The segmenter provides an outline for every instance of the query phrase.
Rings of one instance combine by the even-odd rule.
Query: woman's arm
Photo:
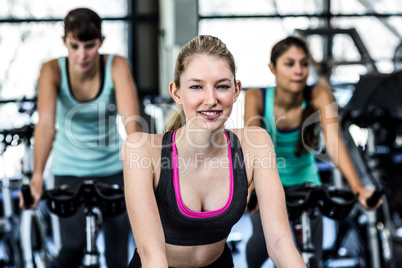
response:
[[[121,117],[128,135],[137,131],[141,131],[139,119],[139,106],[136,86],[134,81],[128,61],[124,58],[116,55],[113,59],[112,66],[112,78],[115,86],[118,111]]]
[[[252,154],[253,176],[254,184],[256,189],[264,234],[269,255],[277,267],[306,267],[292,240],[288,219],[286,207],[284,191],[279,176],[276,165],[275,151],[271,140],[267,132],[262,129],[259,130],[253,129],[252,133],[246,134],[250,141]]]
[[[36,207],[41,197],[43,184],[43,174],[52,146],[55,135],[55,122],[56,104],[58,88],[60,83],[60,73],[57,60],[53,60],[42,65],[39,80],[38,103],[39,120],[35,127],[34,134],[34,166],[31,181],[31,191],[34,198],[34,203],[32,207]],[[23,208],[22,200],[20,198],[20,204]]]
[[[261,127],[261,118],[263,115],[263,103],[262,96],[261,92],[259,88],[251,88],[246,90],[245,97],[245,104],[244,121],[245,127],[253,127],[251,126]],[[249,203],[252,191],[255,189],[254,182],[252,181],[248,188],[248,192],[247,203]],[[255,207],[250,212],[247,208],[246,212],[253,213],[258,211],[258,202]]]
[[[150,143],[151,135],[144,133],[138,132],[130,135],[126,140],[122,148],[122,153],[124,176],[124,181],[126,204],[129,217],[138,252],[141,258],[142,267],[147,268],[161,267],[168,268],[166,256],[164,235],[161,222],[155,197],[154,189],[153,166],[159,163],[149,164],[153,163],[153,159],[148,152],[150,149]],[[148,143],[143,145],[144,138]]]
[[[326,148],[335,166],[339,168],[343,175],[346,179],[353,193],[359,193],[359,203],[366,209],[372,209],[367,206],[366,201],[372,194],[374,192],[365,188],[360,181],[351,158],[341,135],[341,128],[339,120],[339,116],[337,108],[337,104],[331,93],[327,87],[316,86],[313,91],[313,104],[320,112],[322,127],[326,141]],[[380,206],[381,202],[380,199],[376,207]]]

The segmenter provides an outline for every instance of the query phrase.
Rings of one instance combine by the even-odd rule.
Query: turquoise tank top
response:
[[[299,128],[293,131],[285,132],[278,131],[276,127],[274,113],[274,105],[275,87],[266,88],[265,101],[264,122],[262,125],[270,135],[274,145],[277,161],[278,172],[283,185],[285,187],[298,185],[306,183],[310,183],[318,185],[321,185],[321,180],[318,171],[315,158],[313,153],[303,153],[299,158],[295,154],[295,149],[298,143],[300,130]],[[303,109],[305,108],[306,104],[303,99]]]
[[[87,102],[79,102],[72,95],[69,83],[66,58],[62,57],[58,59],[61,75],[61,86],[58,93],[56,115],[56,133],[52,151],[53,158],[52,163],[52,171],[54,175],[66,175],[82,177],[95,176],[108,176],[122,171],[122,163],[120,157],[120,150],[122,143],[122,139],[119,134],[116,121],[117,111],[115,95],[115,88],[112,80],[111,69],[113,55],[109,55],[105,68],[105,72],[103,86],[96,98]]]

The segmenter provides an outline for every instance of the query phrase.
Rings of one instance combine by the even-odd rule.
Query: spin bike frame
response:
[[[84,181],[78,185],[62,185],[50,190],[44,192],[42,199],[46,199],[48,209],[53,213],[61,217],[69,217],[75,214],[80,206],[84,203],[84,208],[86,227],[85,231],[86,235],[86,242],[82,266],[88,268],[99,268],[99,252],[96,245],[97,234],[102,221],[102,215],[113,216],[119,215],[125,211],[124,191],[119,185],[115,184],[111,185],[97,182],[95,180],[89,179]],[[25,204],[32,204],[32,197],[30,193],[29,185],[24,185],[21,190],[22,191]]]
[[[321,187],[314,185],[307,184],[296,191],[286,191],[286,201],[289,214],[289,218],[291,221],[301,218],[301,238],[300,249],[303,260],[308,267],[315,267],[316,265],[314,258],[314,247],[312,243],[310,222],[314,214],[314,211],[317,207],[321,212],[324,215],[335,220],[340,220],[346,218],[356,203],[358,195],[355,195],[347,190],[343,190],[332,187]],[[367,200],[367,205],[374,207],[384,192],[383,188],[377,188],[373,195]]]

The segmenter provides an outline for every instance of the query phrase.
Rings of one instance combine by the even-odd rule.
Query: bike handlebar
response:
[[[61,185],[50,190],[44,190],[41,199],[46,199],[48,209],[53,213],[61,217],[69,217],[75,214],[79,207],[83,205],[86,207],[98,207],[105,216],[116,216],[125,211],[125,202],[123,189],[118,184],[109,184],[97,182],[93,180],[85,180],[79,184]],[[26,184],[21,186],[22,197],[25,205],[29,207],[33,204],[33,199],[29,185]]]
[[[31,193],[29,185],[25,184],[21,186],[21,191],[23,200],[26,207],[30,207],[33,203],[34,202],[33,197]]]
[[[34,125],[30,124],[27,124],[19,128],[9,129],[0,129],[0,142],[3,143],[8,146],[9,145],[17,145],[21,143],[25,140],[25,141],[29,141],[33,135],[34,129]]]
[[[381,198],[385,191],[384,187],[380,186],[377,186],[374,192],[366,201],[367,205],[370,207],[375,207],[378,202]]]
[[[24,96],[25,97],[23,97],[19,99],[0,99],[0,104],[12,103],[16,103],[21,102],[19,103],[26,102],[35,102],[37,101],[37,97],[29,98],[28,98]]]
[[[250,196],[249,200],[247,204],[247,210],[250,211],[254,210],[256,207],[258,200],[257,202],[257,197],[255,189],[253,189],[250,194]]]
[[[338,220],[345,218],[350,212],[356,203],[358,195],[354,195],[350,190],[342,189],[336,189],[335,187],[321,186],[307,184],[296,187],[297,189],[285,190],[286,203],[288,211],[289,217],[292,220],[299,218],[303,212],[317,207],[326,216]]]

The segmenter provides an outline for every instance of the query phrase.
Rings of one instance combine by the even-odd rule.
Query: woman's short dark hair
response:
[[[70,33],[77,39],[81,41],[87,41],[103,37],[102,36],[102,31],[101,26],[102,20],[97,13],[87,8],[76,8],[78,9],[71,10],[66,16],[63,21],[64,27],[64,38],[66,38],[67,34]]]

